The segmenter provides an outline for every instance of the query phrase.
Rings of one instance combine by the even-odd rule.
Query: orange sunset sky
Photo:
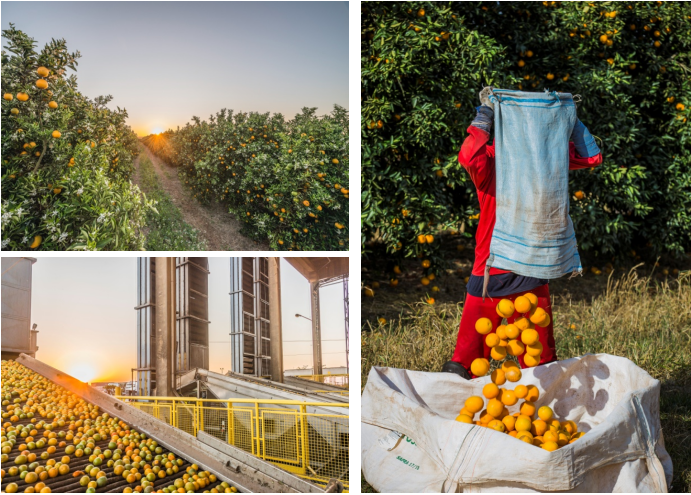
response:
[[[62,258],[40,257],[33,266],[32,323],[37,323],[39,332],[37,359],[85,381],[130,381],[131,368],[136,367],[136,257],[106,258]],[[281,285],[282,295],[284,368],[312,367],[311,326],[310,321],[294,317],[295,313],[310,316],[309,283],[291,266],[281,259]],[[210,370],[217,371],[230,369],[230,277],[228,257],[211,257],[210,264],[209,287],[210,335]],[[344,330],[343,289],[341,284],[322,289],[323,362],[326,367],[346,366]]]
[[[330,113],[335,103],[348,109],[348,2],[195,2],[1,2],[2,29],[8,29],[11,23],[37,41],[40,49],[53,38],[66,40],[69,51],[81,51],[76,74],[80,91],[91,99],[101,95],[113,95],[110,109],[126,108],[129,114],[128,124],[141,136],[183,126],[195,116],[205,119],[224,108],[247,112],[280,113],[290,120],[304,107],[317,107],[318,115]]]

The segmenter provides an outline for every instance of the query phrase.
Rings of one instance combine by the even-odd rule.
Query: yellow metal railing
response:
[[[115,396],[130,405],[194,436],[199,430],[266,460],[303,478],[322,484],[333,478],[340,479],[348,488],[349,430],[348,414],[308,413],[313,407],[348,408],[348,404],[278,400],[231,399],[227,400],[174,397],[153,397]]]
[[[305,379],[336,386],[348,388],[349,384],[349,374],[322,374],[320,375],[296,375],[297,378]]]

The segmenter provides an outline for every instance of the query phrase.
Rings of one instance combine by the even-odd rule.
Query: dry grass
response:
[[[558,296],[553,301],[555,337],[559,359],[564,359],[589,353],[606,353],[627,357],[662,382],[661,403],[661,416],[666,446],[674,462],[673,492],[691,492],[691,272],[684,272],[675,280],[657,282],[652,279],[640,277],[633,271],[619,279],[610,278],[605,292],[589,301],[581,300],[574,302],[568,297]],[[372,366],[376,365],[436,372],[452,354],[463,305],[436,308],[421,304],[412,304],[408,313],[384,325],[364,324],[362,335],[362,375],[364,381]],[[373,491],[363,479],[362,492]]]

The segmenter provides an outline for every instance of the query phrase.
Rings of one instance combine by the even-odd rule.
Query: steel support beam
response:
[[[197,437],[201,442],[218,451],[237,458],[249,466],[257,469],[261,469],[262,473],[288,485],[302,493],[324,493],[324,490],[309,482],[301,479],[290,473],[239,449],[232,446],[202,431],[198,431]]]
[[[270,323],[270,368],[271,380],[282,383],[284,381],[283,374],[283,357],[282,334],[281,301],[280,259],[272,256],[269,260],[269,297],[270,305],[269,309],[270,313],[269,317]]]
[[[311,310],[312,330],[313,352],[313,374],[320,375],[323,373],[322,355],[321,329],[320,322],[320,301],[319,296],[320,288],[320,284],[317,280],[316,282],[310,282]]]
[[[344,310],[345,332],[346,358],[346,366],[348,374],[349,372],[349,295],[348,278],[347,276],[343,278],[343,290]]]
[[[243,277],[242,268],[242,257],[230,257],[230,310],[231,320],[230,325],[231,355],[231,371],[242,374],[245,373],[244,354],[244,329],[243,296],[242,281]]]
[[[137,386],[136,390],[138,395],[148,396],[153,394],[155,386],[155,355],[153,351],[155,327],[155,258],[147,257],[137,257],[137,305],[135,309],[137,313],[137,368],[132,370],[136,372]]]
[[[155,342],[156,386],[155,395],[160,396],[175,396],[174,390],[175,340],[176,316],[176,306],[175,302],[176,288],[175,284],[176,272],[175,257],[157,257],[155,278],[156,282],[156,308],[155,315],[156,323]]]

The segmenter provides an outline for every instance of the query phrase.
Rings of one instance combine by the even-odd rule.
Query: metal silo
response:
[[[27,354],[33,357],[38,349],[36,342],[38,331],[31,328],[32,265],[36,262],[36,258],[2,257],[2,359],[14,359],[21,353]]]

